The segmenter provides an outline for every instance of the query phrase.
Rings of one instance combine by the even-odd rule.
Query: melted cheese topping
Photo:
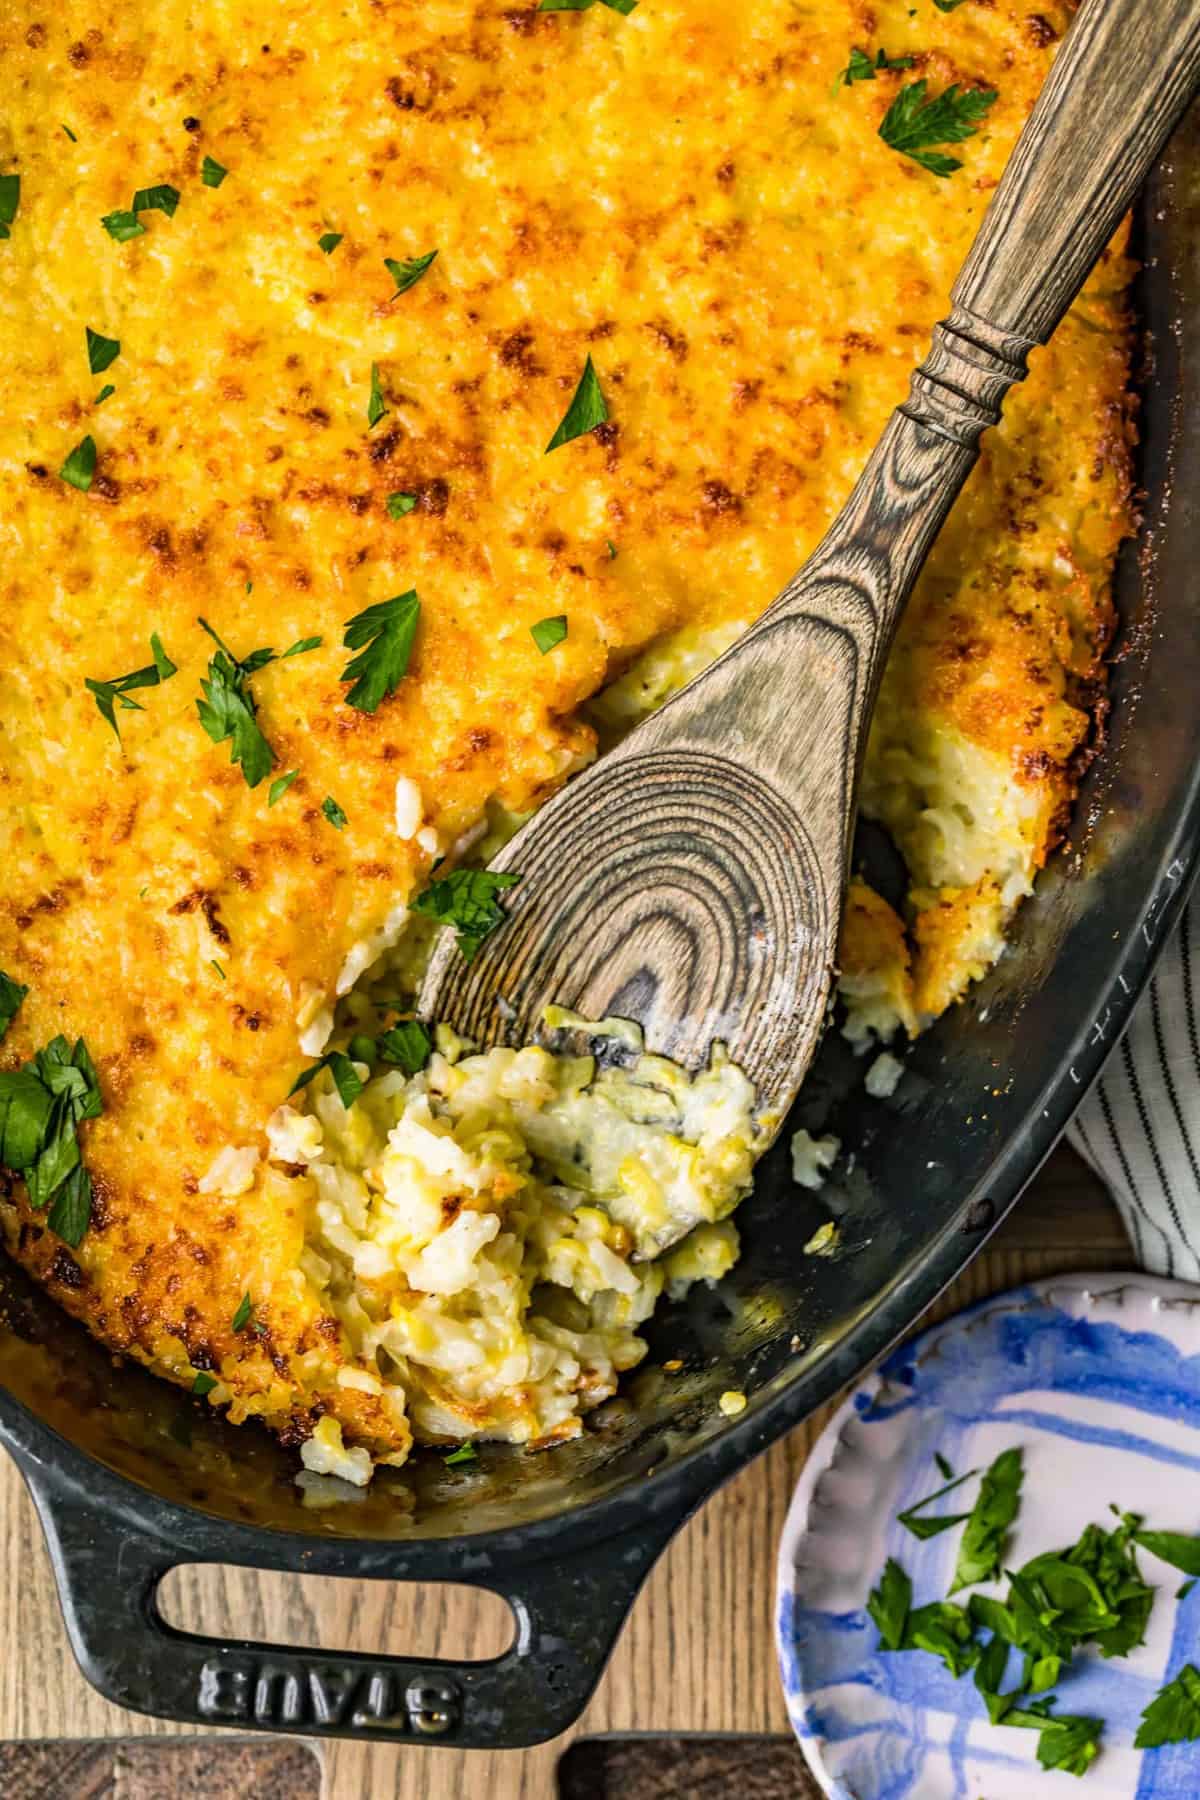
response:
[[[438,854],[531,809],[594,750],[582,703],[648,653],[602,730],[664,684],[663,644],[679,632],[692,667],[774,596],[839,507],[920,354],[1068,16],[1062,1],[970,0],[950,14],[900,1],[643,0],[635,12],[537,13],[523,0],[90,3],[80,19],[17,1],[0,18],[0,170],[21,172],[21,206],[0,258],[6,397],[0,459],[0,965],[32,991],[0,1053],[10,1066],[58,1031],[87,1036],[107,1109],[83,1134],[98,1193],[92,1230],[72,1257],[9,1181],[4,1221],[17,1254],[108,1343],[183,1381],[215,1370],[214,1398],[302,1439],[324,1415],[324,1442],[402,1455],[409,1426],[364,1374],[355,1344],[303,1266],[313,1222],[303,1179],[267,1157],[266,1122],[333,1021],[336,996],[398,932],[402,906]],[[1126,517],[1125,266],[1114,252],[1012,403],[931,560],[886,679],[864,794],[911,858],[914,932],[884,921],[861,970],[901,1022],[938,1010],[989,954],[1061,819],[1109,624],[1108,569]],[[200,614],[240,653],[321,633],[324,647],[255,676],[262,728],[292,786],[273,809],[201,730],[194,705],[210,652]],[[938,180],[883,145],[875,128],[902,81],[994,86],[999,96],[953,178]],[[424,609],[410,676],[372,718],[345,706],[341,628],[361,608],[415,587]],[[180,669],[111,735],[83,683],[142,667],[155,630]],[[603,431],[543,455],[590,353],[611,411]],[[99,221],[160,181],[180,189],[179,209],[118,244]],[[832,91],[852,45],[914,57],[914,69]],[[85,433],[99,449],[90,493],[65,485],[56,470]],[[419,284],[396,298],[383,259],[440,253]],[[85,326],[122,342],[111,369],[88,374]],[[528,627],[564,612],[568,639],[542,657]],[[248,1291],[259,1330],[235,1335],[230,1322]],[[368,430],[372,363],[389,410]],[[206,154],[229,169],[219,189],[200,180]],[[407,517],[387,516],[390,492],[418,496]],[[339,833],[321,810],[328,796],[347,814]]]

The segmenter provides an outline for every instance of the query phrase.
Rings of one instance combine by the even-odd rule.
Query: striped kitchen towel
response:
[[[1200,897],[1193,897],[1132,1017],[1131,1024],[1069,1126],[1067,1138],[1109,1188],[1126,1222],[1139,1263],[1152,1273],[1200,1281]]]

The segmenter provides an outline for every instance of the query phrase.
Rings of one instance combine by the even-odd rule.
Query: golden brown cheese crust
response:
[[[13,1194],[5,1211],[22,1260],[106,1341],[180,1375],[221,1367],[239,1403],[300,1434],[322,1407],[340,1415],[351,1438],[402,1449],[404,1433],[368,1395],[336,1387],[339,1341],[296,1270],[305,1207],[280,1173],[233,1201],[198,1191],[223,1145],[253,1145],[302,1064],[295,1019],[308,994],[330,994],[346,955],[425,874],[431,857],[393,830],[396,777],[412,777],[446,846],[495,798],[519,810],[545,797],[590,745],[575,709],[637,651],[673,628],[747,616],[766,604],[821,535],[904,388],[1067,20],[1065,5],[973,0],[947,15],[928,5],[647,0],[627,19],[608,9],[537,15],[530,0],[492,4],[90,4],[83,15],[16,0],[0,18],[0,169],[21,171],[21,211],[0,256],[6,394],[0,464],[0,964],[32,992],[0,1055],[9,1067],[58,1030],[87,1036],[108,1110],[85,1134],[99,1197],[93,1230],[72,1257]],[[1013,779],[1044,792],[1047,839],[1088,721],[1072,684],[1093,675],[1109,628],[1107,569],[1125,522],[1123,268],[1114,259],[1012,406],[933,558],[907,627],[903,675],[922,704],[1013,759]],[[293,787],[273,810],[200,730],[194,704],[209,652],[200,613],[241,653],[321,632],[325,647],[256,677],[261,723]],[[874,129],[901,82],[916,76],[996,87],[997,102],[954,178],[939,181],[885,147]],[[366,605],[416,587],[424,607],[412,675],[373,718],[343,703],[341,624]],[[112,738],[83,683],[141,666],[155,630],[180,668]],[[543,456],[590,352],[612,412],[602,432]],[[156,181],[182,190],[177,214],[146,213],[147,234],[120,245],[99,221]],[[914,70],[831,92],[854,44],[914,55]],[[100,450],[90,494],[63,484],[56,470],[86,431]],[[395,299],[383,257],[440,256],[419,285]],[[88,375],[83,331],[120,338],[122,356],[102,377]],[[567,642],[541,657],[528,626],[558,612],[571,621]],[[248,1290],[265,1334],[233,1336],[230,1320]],[[365,415],[373,361],[390,410],[371,431]],[[419,496],[409,517],[386,516],[391,491]],[[201,184],[205,154],[230,171],[219,189]],[[327,795],[348,815],[340,834],[321,813]]]

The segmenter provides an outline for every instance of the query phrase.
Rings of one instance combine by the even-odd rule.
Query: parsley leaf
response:
[[[395,298],[412,288],[423,276],[440,253],[436,248],[425,255],[413,259],[403,260],[384,258],[384,262],[395,283]]]
[[[927,82],[923,79],[900,89],[880,124],[878,134],[889,146],[939,177],[947,177],[963,165],[959,159],[943,154],[931,147],[940,144],[961,142],[975,134],[981,121],[997,97],[995,90],[974,90],[963,92],[954,84],[938,96],[926,99]]]
[[[119,340],[112,339],[96,332],[89,326],[85,328],[89,368],[92,373],[102,373],[116,360],[120,353],[121,347]]]
[[[61,128],[68,138],[72,143],[78,143],[78,138],[71,128],[62,122]]]
[[[218,1385],[217,1378],[207,1372],[201,1371],[195,1375],[191,1388],[192,1393],[200,1397],[206,1396]]]
[[[98,406],[117,391],[114,386],[110,384],[105,384],[97,395],[93,405]]]
[[[55,1105],[55,1098],[40,1080],[34,1065],[30,1063],[17,1070],[0,1071],[0,1166],[19,1172],[32,1168],[40,1152]]]
[[[387,413],[388,408],[381,389],[378,363],[371,362],[371,379],[367,413],[369,430]]]
[[[923,1540],[931,1538],[970,1517],[968,1513],[930,1517],[917,1516],[922,1509],[973,1477],[978,1471],[970,1471],[964,1475],[948,1481],[945,1485],[898,1515],[898,1522],[918,1538]]]
[[[452,1467],[470,1463],[477,1460],[477,1452],[473,1443],[465,1442],[443,1458],[445,1466]]]
[[[118,704],[125,710],[145,710],[140,704],[129,697],[131,691],[158,686],[177,673],[177,668],[165,652],[158,634],[153,634],[150,640],[153,660],[152,664],[110,681],[85,678],[85,685],[94,696],[98,710],[120,740],[120,730],[113,707]]]
[[[965,1608],[952,1602],[935,1602],[909,1612],[902,1634],[899,1648],[903,1650],[916,1649],[925,1650],[939,1657],[953,1676],[958,1678],[974,1665],[979,1650],[973,1638],[973,1624]]]
[[[0,1164],[24,1176],[30,1205],[39,1210],[53,1203],[48,1224],[73,1247],[80,1242],[90,1219],[92,1189],[90,1179],[82,1168],[76,1127],[85,1120],[97,1117],[104,1110],[96,1070],[82,1038],[72,1047],[64,1037],[57,1036],[20,1069],[0,1072]]]
[[[273,781],[268,792],[268,807],[274,807],[298,777],[299,770],[291,770]]]
[[[1023,1471],[1021,1450],[1011,1449],[1000,1454],[983,1475],[978,1496],[965,1527],[950,1592],[989,1579],[999,1571],[1005,1536],[1017,1513]]]
[[[343,1105],[348,1111],[361,1093],[364,1085],[351,1058],[344,1051],[334,1050],[327,1052],[316,1062],[298,1076],[289,1091],[289,1098],[309,1085],[323,1070],[328,1069]]]
[[[587,434],[606,421],[609,415],[592,359],[589,353],[581,377],[569,407],[546,448],[546,454],[582,435]]]
[[[854,47],[850,52],[847,66],[839,74],[834,87],[851,86],[857,81],[876,80],[878,71],[884,71],[911,68],[915,62],[912,56],[889,58],[884,50],[880,49],[873,60],[867,52]]]
[[[330,824],[339,832],[345,830],[348,823],[347,815],[335,799],[331,796],[327,796],[322,803],[322,812]]]
[[[949,1481],[954,1478],[954,1472],[951,1466],[945,1457],[939,1453],[935,1453],[934,1459],[935,1463],[945,1480]]]
[[[1048,1714],[1048,1702],[1026,1709],[1013,1708],[1004,1716],[1003,1724],[1039,1730],[1037,1757],[1041,1766],[1046,1770],[1060,1769],[1066,1773],[1083,1776],[1098,1753],[1103,1720],[1083,1715],[1066,1715],[1056,1718]]]
[[[1166,1744],[1193,1741],[1200,1737],[1200,1673],[1193,1664],[1187,1664],[1151,1701],[1144,1710],[1141,1723],[1134,1740],[1135,1747],[1140,1749],[1151,1748]]]
[[[211,188],[220,188],[229,171],[210,155],[206,155],[203,160],[201,168],[201,176],[203,184]]]
[[[568,632],[567,618],[564,614],[545,618],[537,622],[530,628],[532,637],[540,653],[544,655],[567,638]]]
[[[401,492],[393,492],[387,496],[386,509],[389,516],[393,519],[398,519],[410,513],[417,506],[417,496],[411,493]]]
[[[420,612],[420,601],[415,589],[373,605],[345,623],[344,648],[359,652],[344,669],[340,678],[353,684],[345,696],[347,704],[364,713],[374,714],[384,700],[394,693],[409,666]]]
[[[10,228],[16,217],[19,206],[20,196],[21,178],[18,173],[0,174],[0,240],[7,239],[12,235]]]
[[[276,658],[271,649],[258,649],[245,659],[236,659],[210,625],[202,617],[198,622],[219,648],[209,663],[207,678],[200,681],[203,697],[196,702],[198,715],[203,728],[214,744],[231,741],[231,763],[241,766],[247,785],[254,789],[269,773],[274,760],[273,753],[257,722],[257,705],[248,685],[250,676]]]
[[[47,1220],[48,1227],[72,1248],[78,1248],[90,1225],[93,1199],[93,1189],[90,1175],[82,1165],[77,1165],[61,1185],[50,1207]]]
[[[102,217],[101,222],[108,235],[117,242],[125,242],[144,234],[147,228],[143,225],[135,212],[131,210],[117,210]]]
[[[131,209],[134,215],[146,210],[159,210],[169,217],[173,217],[181,197],[179,190],[166,182],[136,191],[131,204]]]
[[[867,1611],[879,1630],[881,1647],[888,1650],[902,1649],[904,1633],[911,1605],[912,1591],[910,1578],[894,1559],[889,1558],[878,1586],[870,1592],[867,1603]]]
[[[253,1304],[250,1293],[246,1290],[231,1320],[231,1329],[236,1334],[242,1332],[249,1322],[253,1309]]]
[[[934,4],[937,9],[944,14],[948,14],[954,11],[965,2],[962,0],[934,0]]]
[[[537,12],[580,11],[589,10],[596,0],[540,0]],[[608,8],[624,16],[631,14],[638,4],[638,0],[599,0]]]
[[[88,434],[71,451],[59,472],[60,478],[83,493],[89,492],[93,480],[97,458],[96,446],[93,438]]]
[[[329,255],[343,239],[343,234],[330,231],[322,234],[318,239],[318,246],[324,254]]]
[[[284,660],[298,655],[305,654],[322,646],[323,638],[319,635],[304,638],[293,643],[282,655],[280,660]]]
[[[1192,1577],[1200,1576],[1200,1538],[1172,1532],[1150,1531],[1135,1528],[1132,1534],[1136,1544]]]
[[[28,991],[28,987],[15,981],[0,969],[0,1042],[4,1038],[10,1025],[15,1018]]]
[[[431,1055],[432,1043],[428,1029],[420,1020],[411,1019],[399,1022],[377,1037],[375,1048],[380,1058],[399,1067],[407,1075],[414,1075],[426,1066]]]
[[[499,892],[516,884],[521,877],[514,873],[459,869],[431,883],[412,903],[413,910],[456,928],[458,947],[466,962],[472,961],[485,938],[505,922],[507,916],[497,898]]]

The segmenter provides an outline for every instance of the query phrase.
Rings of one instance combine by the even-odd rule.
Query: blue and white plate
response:
[[[815,1777],[835,1800],[1048,1800],[1196,1800],[1200,1793],[1200,1742],[1137,1752],[1132,1743],[1144,1706],[1186,1662],[1200,1663],[1200,1583],[1181,1601],[1182,1573],[1141,1551],[1142,1574],[1158,1590],[1145,1644],[1125,1659],[1080,1655],[1057,1686],[1058,1712],[1099,1714],[1107,1721],[1101,1751],[1078,1790],[1072,1777],[1037,1766],[1037,1732],[992,1726],[969,1676],[957,1682],[928,1652],[882,1653],[865,1602],[890,1555],[912,1576],[914,1607],[947,1596],[961,1531],[919,1542],[897,1523],[897,1514],[943,1484],[933,1457],[937,1451],[959,1472],[986,1465],[1004,1448],[1022,1447],[1025,1471],[1021,1509],[1007,1549],[1008,1567],[1075,1541],[1087,1523],[1114,1524],[1109,1504],[1145,1514],[1149,1528],[1200,1534],[1200,1288],[1144,1276],[1054,1278],[993,1299],[930,1330],[895,1353],[857,1389],[824,1431],[805,1468],[785,1524],[778,1565],[777,1644],[790,1717]]]

